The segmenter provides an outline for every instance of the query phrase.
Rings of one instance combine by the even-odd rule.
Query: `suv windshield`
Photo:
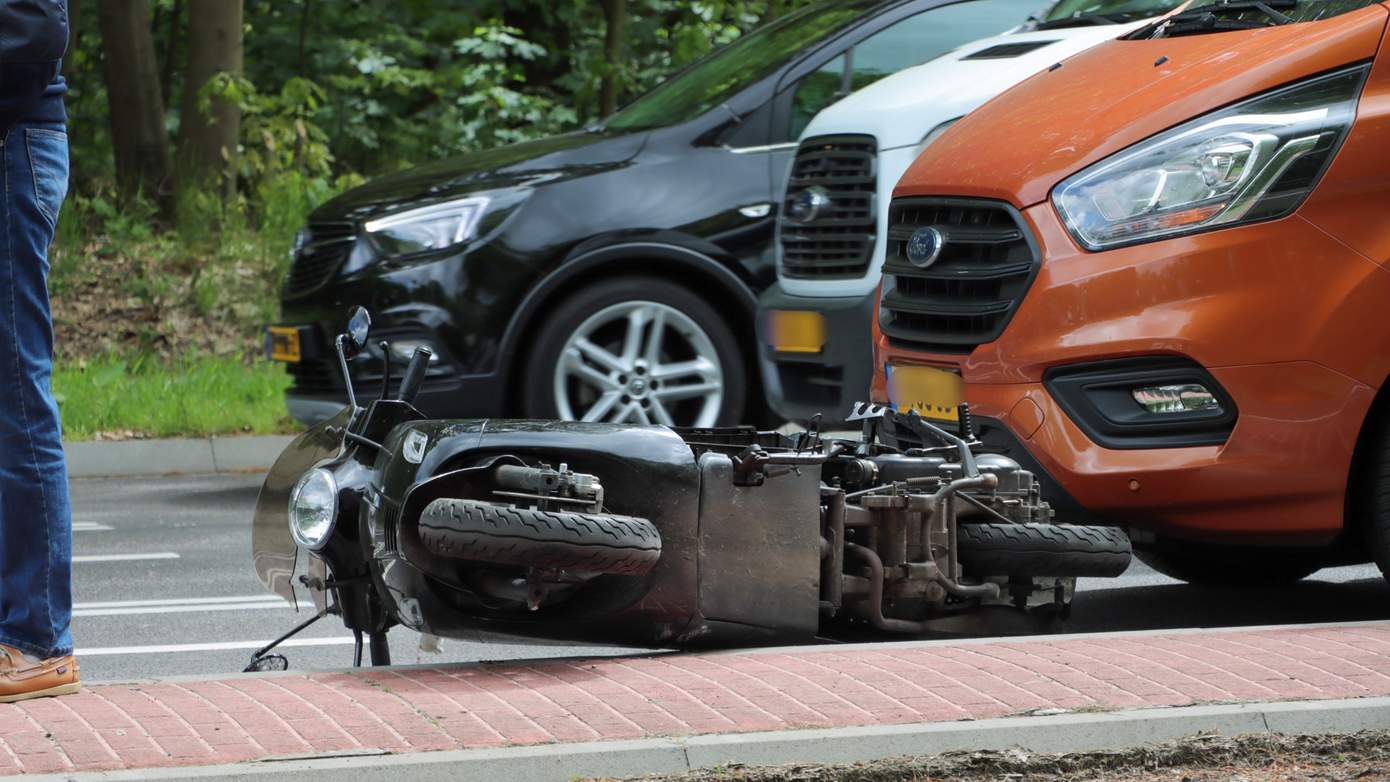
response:
[[[1134,38],[1158,38],[1260,28],[1285,24],[1316,21],[1336,16],[1372,5],[1377,0],[1265,0],[1259,3],[1252,0],[1196,0],[1188,8],[1160,24],[1139,30],[1134,34]]]
[[[806,7],[745,35],[699,61],[644,95],[603,122],[603,127],[620,130],[637,130],[676,124],[690,120],[726,101],[746,87],[765,77],[810,45],[843,29],[853,20],[879,4],[882,0],[860,0],[856,2],[824,3]]]
[[[1184,0],[1059,0],[1042,17],[1035,29],[1053,29],[1091,24],[1116,24],[1134,21],[1166,13],[1178,7]]]

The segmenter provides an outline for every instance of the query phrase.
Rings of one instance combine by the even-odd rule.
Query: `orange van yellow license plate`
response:
[[[916,411],[921,417],[937,421],[959,423],[959,406],[963,399],[963,381],[958,373],[932,367],[888,364],[887,368],[888,392],[891,403],[900,412]]]
[[[268,331],[270,344],[270,358],[275,361],[291,363],[299,363],[302,359],[299,329],[291,327],[269,327]]]
[[[787,353],[820,353],[826,341],[826,326],[824,316],[817,312],[803,311],[769,310],[767,314],[767,332],[770,344],[775,351]]]

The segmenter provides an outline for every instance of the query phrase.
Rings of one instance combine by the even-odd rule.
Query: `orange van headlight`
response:
[[[1284,216],[1298,207],[1315,186],[1351,126],[1369,65],[1357,65],[1293,84],[1203,116],[1151,138],[1094,165],[1063,181],[1054,191],[1053,203],[1074,238],[1087,249],[1098,250]]]

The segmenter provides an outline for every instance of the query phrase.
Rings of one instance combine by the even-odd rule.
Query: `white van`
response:
[[[924,148],[956,120],[1026,78],[1088,48],[1120,36],[1177,7],[1181,0],[1060,0],[1034,22],[1007,33],[968,44],[927,63],[901,71],[852,94],[815,115],[800,136],[798,150],[784,188],[778,224],[778,280],[761,296],[758,328],[760,368],[770,407],[788,421],[804,422],[819,412],[830,422],[847,413],[852,403],[867,399],[872,370],[870,327],[888,231],[888,209],[895,183]]]

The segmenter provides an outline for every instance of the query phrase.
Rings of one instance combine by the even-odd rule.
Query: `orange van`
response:
[[[1390,368],[1390,54],[1386,50],[1387,6],[1362,0],[1196,1],[1182,12],[1053,66],[970,114],[924,151],[893,191],[888,251],[875,321],[873,399],[950,423],[967,399],[977,436],[1046,476],[1060,518],[1099,520],[1128,527],[1142,558],[1161,572],[1191,582],[1246,585],[1296,580],[1325,565],[1371,561],[1390,569],[1390,395],[1383,393]]]

